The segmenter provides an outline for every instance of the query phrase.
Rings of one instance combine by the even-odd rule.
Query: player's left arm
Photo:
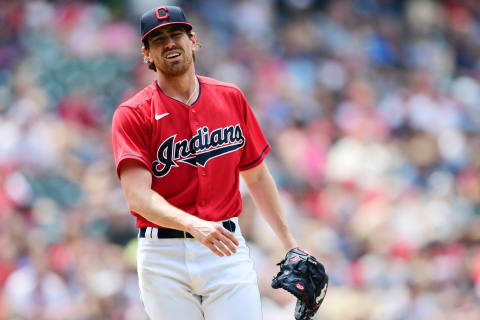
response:
[[[285,214],[281,205],[279,193],[273,178],[266,164],[264,162],[250,169],[246,170],[240,172],[256,205],[269,225],[281,241],[287,251],[293,248],[297,247],[297,243],[291,232],[286,220]]]

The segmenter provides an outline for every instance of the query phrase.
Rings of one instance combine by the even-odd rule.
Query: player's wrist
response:
[[[194,222],[193,219],[187,219],[184,224],[184,231],[191,233],[192,233],[193,229]]]
[[[198,227],[201,220],[201,219],[191,215],[187,215],[184,224],[184,231],[188,232],[192,234],[193,234]]]
[[[283,241],[284,248],[285,248],[287,252],[292,249],[299,247],[299,246],[296,240],[292,237],[289,237]]]

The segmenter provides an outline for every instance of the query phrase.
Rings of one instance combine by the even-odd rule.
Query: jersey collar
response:
[[[199,86],[199,92],[197,97],[195,101],[190,105],[188,105],[179,100],[176,99],[169,96],[165,94],[159,85],[158,80],[155,80],[155,83],[157,88],[162,95],[187,107],[192,107],[196,104],[200,97],[202,92],[202,84],[199,78],[196,76]]]

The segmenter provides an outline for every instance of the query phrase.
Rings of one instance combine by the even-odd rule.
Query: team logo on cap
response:
[[[185,139],[175,142],[176,134],[171,136],[162,142],[157,152],[157,160],[152,162],[152,172],[157,177],[163,177],[169,173],[172,167],[179,167],[178,162],[180,162],[191,165],[195,167],[199,165],[204,167],[209,160],[213,158],[219,157],[237,150],[241,148],[245,145],[245,139],[240,125],[236,124],[235,126],[231,125],[223,128],[219,128],[210,132],[208,127],[205,126],[197,130],[197,134],[193,136],[190,140]]]
[[[168,19],[170,15],[168,12],[168,7],[164,6],[156,9],[155,12],[157,19],[160,20]],[[162,16],[160,16],[160,10],[162,10],[166,13]]]

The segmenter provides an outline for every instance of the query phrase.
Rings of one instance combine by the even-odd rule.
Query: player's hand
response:
[[[231,232],[224,228],[221,224],[214,222],[201,220],[197,220],[190,226],[189,231],[193,236],[196,240],[208,247],[212,252],[221,257],[225,255],[229,256],[234,253],[236,253],[236,248],[234,247],[239,245],[238,241]]]

